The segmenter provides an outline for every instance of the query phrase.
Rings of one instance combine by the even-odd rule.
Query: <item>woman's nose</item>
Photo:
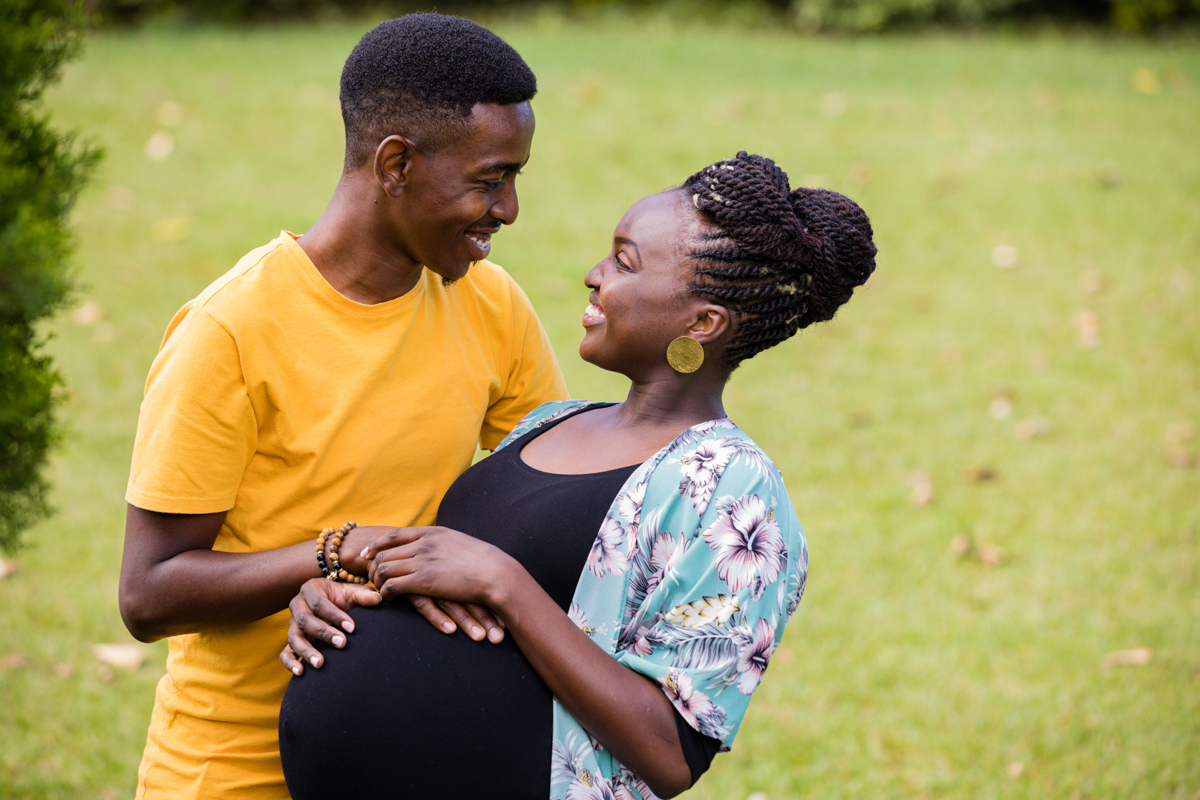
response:
[[[598,289],[600,284],[601,272],[601,268],[604,262],[602,261],[591,268],[586,274],[584,280],[585,286],[590,289]]]

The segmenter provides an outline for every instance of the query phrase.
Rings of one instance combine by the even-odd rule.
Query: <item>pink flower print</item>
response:
[[[634,635],[633,641],[629,648],[630,651],[640,656],[649,656],[653,651],[653,646],[649,640],[647,635],[649,631],[645,626],[641,626]]]
[[[775,638],[775,627],[765,619],[759,619],[754,632],[739,649],[738,664],[739,677],[737,682],[738,688],[743,694],[750,695],[754,691],[764,674],[770,659],[776,647]]]
[[[566,795],[569,800],[616,800],[609,781],[598,775],[595,775],[585,768],[581,768],[577,778],[569,785]]]
[[[677,539],[669,534],[658,534],[652,543],[650,560],[651,572],[647,585],[646,594],[652,594],[666,576],[675,566],[686,550],[685,536],[680,535]]]
[[[693,508],[698,508],[708,503],[712,496],[719,475],[735,453],[734,448],[722,446],[720,441],[704,441],[693,451],[680,459],[682,477],[679,489],[681,497],[690,496]]]
[[[691,676],[684,672],[670,672],[660,680],[668,697],[680,714],[694,728],[699,729],[698,718],[709,714],[714,710],[714,705],[708,696],[694,688]]]
[[[749,586],[759,574],[767,585],[777,580],[784,553],[785,546],[778,523],[757,495],[750,495],[734,501],[722,500],[725,507],[716,521],[702,536],[712,549],[717,550],[717,575],[735,592]]]
[[[645,480],[634,485],[629,491],[620,493],[615,500],[618,517],[628,522],[639,520],[647,484]]]
[[[625,538],[625,533],[619,521],[611,517],[606,517],[594,541],[586,562],[586,567],[592,574],[602,578],[607,574],[619,575],[625,573],[627,566],[627,555],[621,548]]]

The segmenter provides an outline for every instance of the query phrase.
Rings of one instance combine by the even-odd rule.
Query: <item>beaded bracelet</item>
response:
[[[317,560],[323,575],[327,580],[348,582],[358,584],[366,584],[368,579],[350,573],[341,566],[339,561],[338,550],[346,534],[358,526],[357,522],[351,521],[342,525],[340,529],[326,528],[319,534],[316,542]],[[328,565],[325,551],[327,539],[329,543]]]

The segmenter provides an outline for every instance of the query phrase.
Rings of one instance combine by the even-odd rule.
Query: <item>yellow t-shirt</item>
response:
[[[232,552],[260,551],[314,539],[319,529],[353,519],[363,524],[420,525],[432,523],[444,491],[470,464],[476,446],[492,450],[523,415],[541,403],[566,397],[565,385],[546,336],[522,291],[499,266],[481,261],[450,288],[428,269],[412,291],[388,302],[368,306],[346,299],[328,284],[289,233],[252,252],[175,315],[147,380],[126,499],[140,509],[192,514],[229,511],[213,549]],[[287,611],[254,623],[169,638],[168,673],[159,683],[146,749],[139,772],[138,798],[287,798],[278,755],[277,712],[290,675],[277,660],[286,639]]]

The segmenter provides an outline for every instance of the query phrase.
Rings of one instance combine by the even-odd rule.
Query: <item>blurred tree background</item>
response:
[[[559,13],[580,18],[613,13],[663,12],[680,18],[731,19],[771,26],[781,25],[807,31],[864,32],[917,28],[931,25],[967,27],[1021,24],[1082,24],[1126,31],[1159,31],[1200,18],[1200,0],[732,0],[540,0],[448,0],[435,6],[439,12],[476,16],[502,10],[506,15],[550,6]],[[88,0],[88,10],[107,21],[126,24],[161,18],[231,22],[278,20],[282,18],[335,18],[380,12],[379,0]],[[399,0],[385,4],[388,14],[430,9],[430,4]]]

